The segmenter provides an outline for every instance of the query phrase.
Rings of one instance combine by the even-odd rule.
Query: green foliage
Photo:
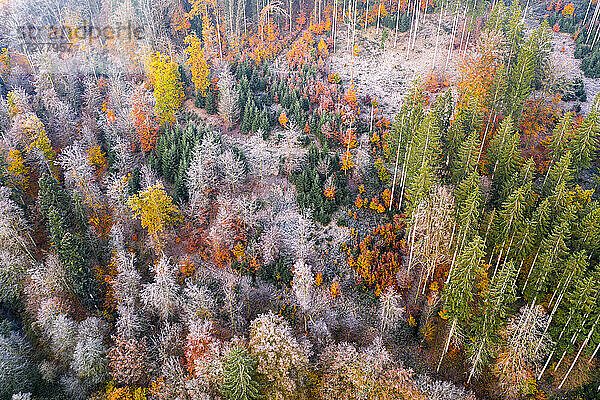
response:
[[[206,127],[198,125],[190,121],[183,127],[178,125],[173,128],[167,128],[165,132],[158,137],[156,149],[149,158],[149,164],[164,177],[166,181],[174,185],[174,196],[175,200],[187,200],[188,193],[185,181],[186,174],[193,155],[193,151],[196,145],[201,142],[204,136],[209,131]]]
[[[304,168],[300,171],[297,171],[292,174],[292,181],[295,185],[298,193],[297,198],[298,203],[301,207],[312,211],[312,217],[317,221],[324,225],[329,224],[332,214],[342,205],[348,204],[350,196],[347,186],[347,178],[339,169],[340,162],[338,154],[333,154],[318,150],[314,143],[310,148],[303,164]],[[324,194],[325,185],[330,178],[336,190],[334,199],[327,198]]]
[[[54,178],[48,175],[43,175],[39,180],[40,188],[39,196],[41,211],[44,216],[51,244],[57,251],[59,258],[65,267],[70,288],[85,304],[94,303],[97,295],[97,286],[89,262],[93,255],[87,222],[81,201],[72,198],[70,194],[60,186]]]
[[[450,273],[449,281],[445,287],[442,296],[442,300],[444,304],[444,308],[451,320],[457,320],[461,322],[465,322],[469,320],[471,316],[470,304],[472,303],[474,297],[473,290],[476,278],[481,275],[482,271],[481,259],[485,253],[483,239],[476,235],[465,247],[459,256],[455,264]]]
[[[600,131],[600,126],[598,104],[599,98],[594,101],[592,108],[579,128],[574,133],[569,145],[569,149],[573,156],[573,165],[579,169],[590,167],[591,163],[595,158],[599,143],[598,134]]]
[[[257,380],[256,367],[256,362],[248,352],[244,348],[237,346],[231,350],[225,362],[223,369],[224,380],[221,388],[221,392],[226,400],[252,400],[261,398],[259,391],[259,385]]]

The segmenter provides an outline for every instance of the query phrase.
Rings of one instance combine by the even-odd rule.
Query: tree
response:
[[[292,285],[296,298],[302,310],[308,311],[311,305],[312,288],[314,280],[310,265],[308,265],[305,261],[300,259],[294,265],[294,275]]]
[[[239,116],[239,112],[237,99],[238,95],[238,90],[235,86],[235,80],[229,69],[225,69],[219,76],[219,94],[218,111],[227,126],[232,127],[238,120]]]
[[[215,79],[209,86],[206,101],[206,112],[211,115],[216,114],[217,110],[220,92]]]
[[[573,165],[579,169],[588,168],[595,155],[598,150],[599,141],[598,138],[598,132],[600,132],[600,117],[598,108],[600,99],[600,97],[593,102],[592,108],[579,128],[574,133],[568,147],[573,156]]]
[[[33,243],[29,235],[30,229],[25,219],[24,213],[10,197],[10,190],[5,187],[0,187],[0,301],[13,302],[18,300],[23,286],[23,279],[28,268],[32,265],[33,258],[28,251]]]
[[[530,381],[535,381],[535,373],[547,350],[549,339],[544,330],[547,323],[547,318],[541,306],[537,305],[532,307],[526,306],[522,307],[518,315],[514,317],[505,329],[501,332],[503,342],[495,363],[492,367],[493,374],[497,376],[500,387],[507,396],[513,398],[517,397]],[[540,347],[540,342],[544,344]]]
[[[62,150],[60,157],[60,164],[63,169],[65,177],[65,184],[76,192],[84,201],[88,205],[92,208],[97,208],[101,199],[101,192],[96,182],[94,170],[89,161],[88,156],[80,144],[77,143]]]
[[[156,113],[162,125],[171,125],[175,123],[175,113],[180,107],[184,98],[183,86],[178,66],[169,57],[158,52],[151,55],[150,64],[150,74],[154,88],[154,95],[156,102]]]
[[[187,60],[185,64],[189,66],[192,74],[192,80],[195,87],[196,93],[203,97],[207,97],[207,90],[210,85],[210,80],[208,79],[210,71],[202,46],[202,41],[194,34],[186,36],[184,42],[187,46],[185,52],[187,55]]]
[[[521,166],[522,160],[521,153],[519,148],[520,140],[519,134],[514,131],[512,117],[507,117],[502,122],[490,143],[488,153],[489,167],[493,181],[495,192],[499,193],[501,189],[505,184]]]
[[[379,314],[381,327],[381,331],[385,331],[396,328],[398,324],[403,318],[404,308],[400,306],[402,297],[391,287],[388,287],[380,297],[379,310]]]
[[[24,193],[29,189],[29,180],[30,168],[26,166],[22,155],[20,151],[16,149],[10,149],[8,153],[6,169],[8,173],[11,185]]]
[[[181,301],[179,291],[180,288],[175,278],[174,268],[167,259],[163,256],[153,267],[155,273],[154,282],[142,285],[141,298],[144,306],[159,316],[161,320],[166,321],[171,316],[175,314],[181,305]]]
[[[376,337],[370,346],[358,349],[354,344],[344,342],[328,346],[320,355],[319,365],[323,368],[323,376],[319,383],[320,394],[327,400],[357,400],[365,398],[372,399],[383,399],[396,400],[421,398],[420,393],[413,380],[412,371],[404,368],[401,363],[393,362],[390,352],[385,348],[381,337]],[[424,391],[427,395],[431,395],[431,391]]]
[[[21,391],[25,392],[32,389],[33,378],[35,378],[33,366],[29,359],[29,353],[32,351],[30,346],[22,335],[16,332],[9,332],[0,334],[0,397],[8,399],[12,395]]]
[[[495,350],[500,342],[500,338],[498,332],[510,312],[509,306],[516,300],[516,281],[519,271],[516,264],[512,261],[503,264],[503,266],[493,277],[488,291],[484,293],[484,299],[482,312],[475,318],[475,326],[469,340],[468,353],[470,362],[472,366],[469,375],[468,382],[487,365],[488,365],[495,354]]]
[[[162,184],[158,183],[135,195],[130,197],[127,203],[134,213],[135,216],[141,219],[142,226],[148,230],[148,233],[156,245],[160,244],[161,235],[168,226],[177,222],[180,220],[179,209],[173,202],[171,197],[167,194]]]
[[[237,153],[230,150],[225,151],[220,159],[220,163],[222,166],[224,173],[224,177],[229,186],[230,191],[233,192],[235,187],[243,180],[246,174],[246,168],[241,156]]]
[[[236,346],[230,351],[225,362],[223,370],[224,380],[221,388],[221,392],[226,400],[253,400],[261,398],[259,391],[259,386],[256,373],[256,362],[248,352],[242,347]]]
[[[286,398],[291,396],[295,393],[303,371],[308,363],[308,351],[299,344],[292,334],[290,326],[282,317],[269,312],[260,316],[251,323],[249,346],[251,355],[257,360],[257,371],[269,385],[267,392],[269,398]]]
[[[149,358],[149,353],[145,338],[140,339],[130,338],[129,339],[119,336],[113,336],[114,345],[109,349],[108,355],[111,374],[118,383],[125,385],[143,385],[148,382],[152,369],[152,365]]]
[[[483,239],[476,235],[473,240],[468,244],[460,255],[456,264],[451,270],[450,275],[442,296],[445,311],[452,323],[448,338],[437,368],[438,372],[444,356],[455,333],[457,326],[464,326],[471,316],[470,305],[473,300],[473,289],[476,277],[482,273],[482,267],[480,263],[484,253],[484,246]]]
[[[150,98],[151,94],[142,86],[134,93],[131,100],[132,106],[131,115],[133,119],[134,126],[140,142],[142,150],[145,152],[149,152],[155,149],[159,131],[158,125],[154,111],[152,108],[152,102]]]
[[[196,145],[191,155],[191,159],[189,167],[187,171],[185,182],[187,187],[190,199],[190,204],[194,212],[203,212],[209,208],[210,204],[211,194],[216,188],[220,180],[219,171],[219,158],[222,153],[221,143],[219,141],[219,137],[211,132],[204,136],[202,142]]]

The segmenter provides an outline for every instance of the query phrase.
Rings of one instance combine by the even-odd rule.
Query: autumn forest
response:
[[[0,0],[0,400],[407,400],[600,399],[600,2],[593,0]]]

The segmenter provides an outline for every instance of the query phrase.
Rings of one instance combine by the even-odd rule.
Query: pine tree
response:
[[[236,346],[230,352],[225,362],[223,369],[223,383],[220,391],[226,400],[252,400],[261,398],[259,391],[259,386],[256,373],[256,362],[248,352],[242,347]]]

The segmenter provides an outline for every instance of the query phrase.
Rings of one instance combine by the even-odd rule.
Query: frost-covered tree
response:
[[[365,398],[378,398],[388,391],[383,375],[392,360],[390,353],[384,348],[381,338],[377,338],[370,346],[359,350],[352,344],[345,342],[330,346],[324,350],[320,357],[320,362],[324,370],[322,385],[322,392],[325,399],[330,400],[338,399],[351,400]],[[400,397],[390,397],[396,399]]]
[[[29,248],[32,243],[29,233],[29,227],[24,217],[23,212],[10,197],[10,190],[5,187],[0,187],[0,301],[14,301],[18,299],[20,293],[23,288],[22,280],[28,267],[30,267],[33,259],[29,252]]]
[[[192,374],[196,381],[196,389],[208,395],[216,396],[223,382],[223,364],[225,356],[229,350],[228,344],[217,338],[213,334],[213,325],[212,321],[204,320],[206,321],[194,321],[190,324],[185,346],[185,355],[188,369]]]
[[[153,283],[144,284],[142,288],[141,296],[144,306],[151,312],[159,316],[162,320],[166,320],[177,312],[181,304],[180,289],[175,277],[175,268],[164,255],[153,267],[155,275]]]
[[[260,316],[251,323],[251,327],[249,343],[250,352],[257,361],[257,372],[268,382],[267,397],[271,399],[282,399],[292,397],[296,391],[299,380],[308,364],[309,350],[300,344],[293,335],[290,326],[282,317],[269,312]]]
[[[24,393],[20,392],[12,395],[11,400],[31,400],[31,393],[28,392]]]
[[[0,398],[9,398],[12,394],[20,392],[25,392],[32,389],[33,369],[28,357],[31,349],[23,336],[15,332],[10,332],[5,334],[0,334]]]
[[[113,261],[117,270],[117,274],[112,281],[112,286],[117,303],[117,316],[116,327],[119,334],[130,339],[137,333],[141,331],[143,322],[139,311],[141,284],[141,277],[135,268],[134,263],[135,256],[131,253],[127,253],[123,250],[114,252]]]
[[[218,136],[212,132],[207,132],[203,138],[202,142],[195,147],[192,154],[192,158],[188,168],[185,182],[190,196],[190,204],[193,212],[203,211],[208,207],[211,196],[211,192],[215,190],[220,179],[219,157],[222,155],[222,146]]]
[[[60,157],[60,165],[62,166],[65,176],[65,180],[66,186],[73,189],[89,205],[93,207],[97,205],[101,198],[101,192],[94,175],[94,170],[89,161],[88,156],[81,144],[77,143],[62,150]]]
[[[209,289],[196,283],[188,282],[183,292],[183,305],[184,311],[187,317],[188,321],[192,321],[198,319],[210,318],[217,310],[217,302],[213,294]]]
[[[492,367],[492,371],[497,377],[504,394],[509,398],[517,398],[520,392],[529,381],[534,380],[545,358],[550,340],[545,328],[548,322],[548,317],[541,306],[523,306],[518,314],[512,319],[502,333],[504,341],[501,348],[498,352],[497,361]]]
[[[474,400],[475,398],[472,393],[467,392],[464,388],[447,381],[437,380],[425,375],[421,375],[416,379],[415,383],[421,393],[422,396],[429,400]]]
[[[385,331],[396,328],[398,324],[403,318],[404,309],[401,305],[402,298],[392,287],[388,287],[380,296],[379,313],[381,327],[381,331]]]
[[[227,126],[231,126],[237,121],[239,112],[237,103],[238,93],[235,87],[235,83],[234,78],[228,68],[224,68],[219,75],[219,93],[218,112],[225,122]]]
[[[224,174],[224,178],[229,187],[230,192],[234,192],[234,189],[242,182],[246,175],[246,167],[240,155],[229,149],[225,151],[220,159],[220,164]]]
[[[78,329],[79,331],[73,354],[73,359],[71,363],[71,368],[75,373],[75,377],[86,387],[92,388],[105,381],[106,375],[107,363],[104,333],[105,329],[103,321],[95,317],[89,317],[79,323]]]
[[[148,347],[145,338],[138,339],[132,338],[125,338],[120,336],[112,337],[114,343],[107,353],[109,360],[110,372],[112,376],[118,383],[126,385],[143,385],[147,383],[153,370]]]
[[[310,310],[312,293],[314,283],[314,279],[310,265],[309,265],[300,259],[294,265],[292,285],[296,299],[302,310],[306,311]]]

